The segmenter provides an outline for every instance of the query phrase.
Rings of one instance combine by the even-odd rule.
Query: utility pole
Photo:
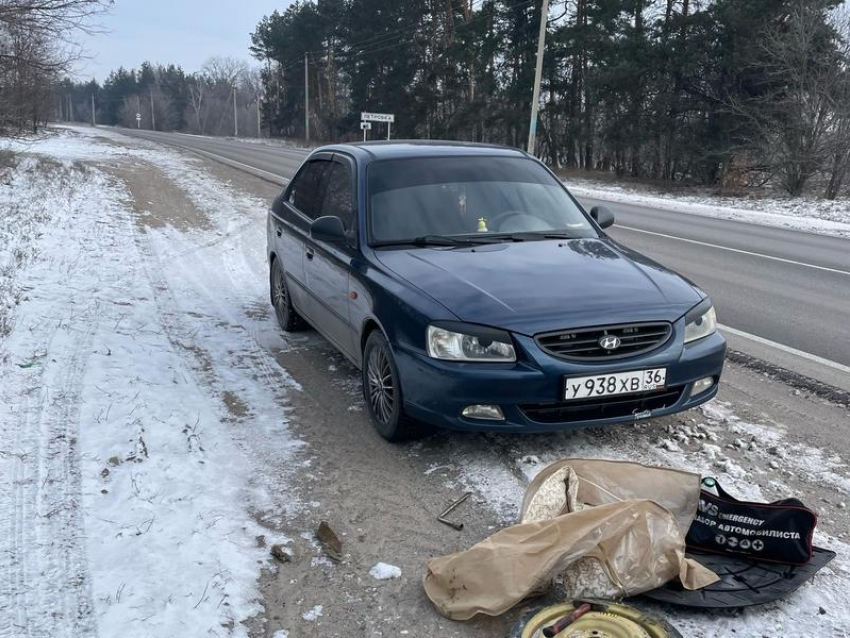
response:
[[[150,90],[150,97],[151,119],[151,130],[156,130],[155,122],[154,103],[153,88],[151,85]]]
[[[549,0],[542,0],[537,52],[535,75],[531,108],[531,114],[527,152],[533,155],[534,151],[538,115],[539,99],[545,42],[546,30],[548,19],[548,14]]]
[[[238,129],[237,106],[237,89],[234,83],[233,90],[233,102],[234,124],[234,137],[238,137]]]
[[[93,92],[91,95],[91,106],[92,122],[92,126],[96,126],[96,120],[95,101],[95,97]]]
[[[305,90],[305,136],[306,146],[309,146],[310,142],[309,121],[309,86],[308,63],[308,55],[305,51],[304,58],[304,68]]]
[[[262,136],[261,131],[261,100],[258,95],[256,104],[257,122],[257,137],[259,140]]]

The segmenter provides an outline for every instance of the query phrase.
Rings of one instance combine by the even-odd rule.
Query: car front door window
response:
[[[321,210],[321,216],[335,216],[341,219],[346,230],[351,230],[354,216],[354,209],[351,176],[348,166],[334,161],[329,169],[325,190],[325,196]]]
[[[312,160],[306,164],[294,179],[288,195],[288,202],[300,212],[312,219],[318,218],[322,203],[322,194],[321,187],[325,172],[331,163],[327,160]]]

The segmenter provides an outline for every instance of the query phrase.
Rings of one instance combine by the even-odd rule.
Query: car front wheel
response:
[[[367,412],[375,428],[383,438],[391,442],[399,442],[420,436],[423,432],[422,426],[405,415],[403,410],[402,391],[396,366],[392,351],[386,339],[379,330],[375,330],[368,337],[363,354],[362,377],[364,398]]]

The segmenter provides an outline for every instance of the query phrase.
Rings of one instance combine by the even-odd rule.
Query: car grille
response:
[[[666,322],[627,324],[586,328],[542,334],[536,337],[537,344],[550,355],[566,359],[594,360],[606,360],[622,358],[638,355],[655,349],[666,343],[672,333],[672,325]],[[621,341],[618,348],[610,350],[601,347],[600,339],[606,336],[616,337]]]
[[[590,421],[631,416],[648,410],[652,411],[675,405],[681,398],[685,386],[678,386],[647,393],[587,399],[560,403],[540,404],[522,404],[518,406],[528,419],[538,423],[548,424]]]

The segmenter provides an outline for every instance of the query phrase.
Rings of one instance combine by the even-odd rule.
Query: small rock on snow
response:
[[[272,545],[270,552],[273,557],[280,562],[283,563],[291,562],[292,558],[290,551],[279,544],[274,544],[276,545]]]
[[[379,562],[370,570],[369,574],[374,578],[378,580],[385,580],[399,578],[402,572],[399,567],[380,562]]]
[[[723,452],[719,446],[708,443],[703,443],[701,447],[701,451],[711,460],[715,459]]]
[[[671,439],[661,439],[658,443],[658,447],[665,449],[672,452],[681,452],[681,448]]]

